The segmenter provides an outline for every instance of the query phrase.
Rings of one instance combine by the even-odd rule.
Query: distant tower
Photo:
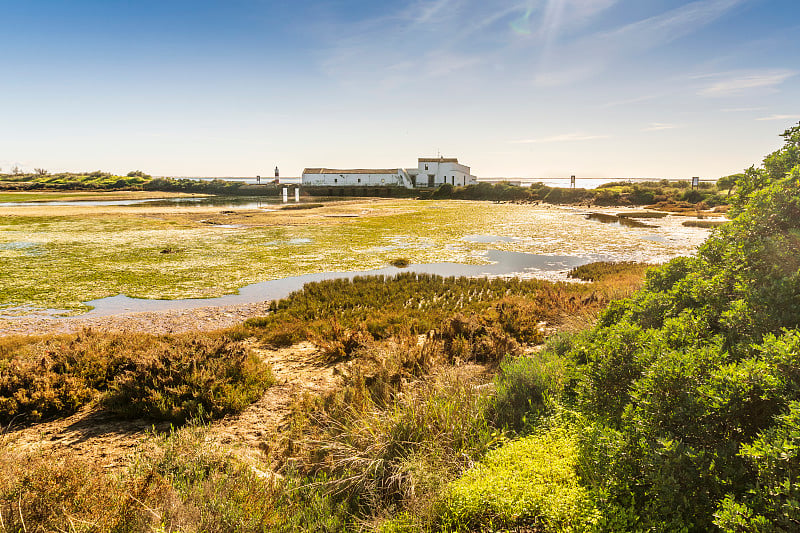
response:
[[[278,179],[279,177],[279,170],[277,166],[275,168],[275,178]]]
[[[570,178],[570,186],[571,188],[575,188],[576,184],[576,176],[574,175],[573,174]]]

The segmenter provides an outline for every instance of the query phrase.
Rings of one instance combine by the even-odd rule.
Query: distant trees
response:
[[[149,179],[151,178],[151,176],[139,170],[134,170],[136,171],[132,171],[127,174],[127,177],[137,177]]]
[[[721,177],[717,180],[716,185],[719,190],[727,190],[727,196],[731,196],[730,195],[738,180],[744,177],[744,173],[739,173]]]

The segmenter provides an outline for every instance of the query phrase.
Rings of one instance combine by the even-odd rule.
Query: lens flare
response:
[[[531,35],[530,22],[530,18],[534,9],[529,8],[522,16],[512,21],[510,24],[511,29],[515,32],[521,35]]]

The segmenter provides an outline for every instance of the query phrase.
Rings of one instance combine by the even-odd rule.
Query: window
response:
[[[335,178],[334,181],[334,183],[338,183],[338,178]]]
[[[425,168],[426,172],[428,170],[428,166],[426,163]]]
[[[357,181],[359,183],[361,183],[361,179],[359,177]]]

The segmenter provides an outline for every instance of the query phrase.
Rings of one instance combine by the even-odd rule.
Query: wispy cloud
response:
[[[735,108],[725,108],[721,109],[721,112],[728,113],[735,113],[750,112],[763,111],[767,108],[761,107],[739,107]]]
[[[605,139],[609,138],[609,135],[593,135],[581,133],[568,133],[548,137],[529,139],[515,140],[509,142],[516,144],[528,144],[551,143],[572,142]]]
[[[743,71],[705,75],[701,77],[713,78],[709,85],[700,90],[698,94],[711,97],[721,97],[739,94],[756,89],[773,89],[788,79],[798,74],[797,71],[784,69],[776,70]]]
[[[661,123],[655,122],[644,128],[640,131],[646,132],[659,131],[679,128],[682,126],[678,125],[669,123]]]
[[[320,65],[325,74],[346,84],[357,84],[363,87],[409,87],[409,83],[422,84],[452,73],[469,73],[494,68],[492,57],[502,45],[501,41],[506,20],[522,9],[521,4],[524,0],[502,0],[486,3],[476,0],[415,0],[398,9],[389,8],[380,16],[357,22],[344,22],[326,21],[328,26],[320,28],[319,34],[324,36],[320,50]]]
[[[626,57],[643,53],[651,49],[673,42],[710,24],[748,0],[699,0],[680,7],[609,30],[588,35],[571,44],[563,46],[557,50],[547,51],[551,56],[544,67],[546,71],[537,73],[536,80],[564,79],[564,83],[575,82],[601,72],[614,62]]]
[[[796,120],[800,120],[800,114],[774,114],[769,116],[757,118],[756,121],[783,121]]]

